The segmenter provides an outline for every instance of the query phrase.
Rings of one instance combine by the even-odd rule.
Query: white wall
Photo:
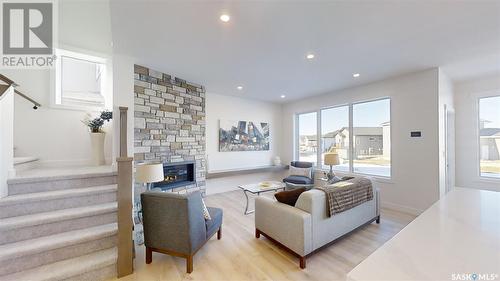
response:
[[[478,107],[477,98],[482,95],[494,92],[500,94],[500,73],[472,80],[454,84],[455,97],[456,119],[456,186],[462,187],[493,190],[500,191],[500,180],[487,179],[479,177],[479,161],[478,132]]]
[[[439,186],[440,197],[443,197],[446,193],[446,187],[447,175],[451,186],[454,186],[454,172],[455,162],[454,158],[455,153],[454,146],[454,128],[448,128],[449,131],[446,130],[447,122],[445,116],[447,113],[449,118],[455,117],[453,114],[449,114],[446,112],[453,112],[454,110],[453,84],[449,76],[440,69],[439,72],[439,95],[438,99],[439,103],[439,176],[440,181]],[[449,168],[447,173],[447,171],[447,156],[448,154]],[[453,124],[455,120],[448,120],[449,124]],[[446,138],[447,132],[449,139]]]
[[[134,81],[133,77],[134,73],[134,59],[128,56],[115,54],[113,58],[113,106],[113,113],[115,118],[114,135],[115,135],[113,149],[113,159],[115,159],[119,156],[120,142],[119,138],[120,134],[119,117],[119,111],[118,107],[128,107],[127,118],[127,151],[129,157],[133,157],[134,153]]]
[[[398,209],[413,213],[419,213],[439,199],[438,118],[438,68],[424,71],[366,85],[334,92],[289,103],[283,106],[283,156],[285,163],[293,159],[293,138],[294,132],[293,123],[294,113],[316,110],[320,108],[353,102],[374,99],[382,97],[391,97],[392,153],[392,179],[374,179],[374,185],[380,188],[382,194],[381,199],[384,206]],[[410,133],[413,129],[422,131],[422,138],[410,138]]]
[[[17,95],[15,96],[14,139],[14,145],[16,149],[16,156],[30,156],[39,157],[42,164],[48,166],[85,165],[90,159],[90,138],[88,129],[81,121],[85,116],[86,112],[82,111],[50,108],[50,73],[45,70],[5,70],[4,74],[20,85],[18,89],[43,105],[38,110],[34,110],[29,102]],[[104,130],[109,133],[106,138],[106,151],[105,155],[108,160],[111,156],[111,123],[105,125]]]
[[[281,106],[277,104],[230,96],[226,96],[212,93],[207,93],[206,104],[206,147],[208,171],[211,172],[229,170],[234,170],[266,166],[272,165],[272,161],[275,156],[280,156],[280,145],[282,142],[282,123]],[[238,121],[243,120],[269,122],[270,126],[270,151],[264,151],[219,152],[218,142],[219,136],[219,122],[221,119]]]
[[[14,95],[13,88],[11,87],[4,92],[0,92],[0,198],[7,196],[8,192],[7,179],[13,167],[13,137],[14,99]]]
[[[16,95],[15,100],[15,119],[14,142],[17,156],[32,156],[39,157],[44,165],[80,165],[88,163],[90,159],[90,138],[86,127],[81,122],[85,115],[85,111],[80,111],[50,108],[51,86],[51,78],[49,70],[10,70],[2,70],[2,74],[6,75],[20,85],[18,89],[40,103],[42,107],[35,111],[30,103]],[[58,42],[55,43],[60,47],[70,48],[76,51],[83,50],[100,54],[111,55],[111,31],[109,7],[108,1],[59,1]],[[104,129],[108,132],[106,143],[106,159],[111,159],[112,133],[111,124],[107,124]]]

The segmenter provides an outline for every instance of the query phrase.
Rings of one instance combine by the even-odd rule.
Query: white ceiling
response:
[[[456,80],[461,80],[493,71],[500,71],[500,1],[463,0],[435,1],[428,0],[402,1],[253,1],[137,1],[111,0],[111,9],[113,45],[116,52],[133,56],[142,64],[206,86],[207,91],[221,94],[242,96],[270,101],[283,102],[353,86],[423,69],[440,66]],[[224,23],[218,19],[223,12],[231,16],[230,22]],[[317,57],[310,62],[304,58],[309,51]],[[360,72],[361,76],[355,79],[351,74]],[[239,85],[245,87],[241,92],[235,88]],[[286,95],[286,99],[279,99],[282,94]]]

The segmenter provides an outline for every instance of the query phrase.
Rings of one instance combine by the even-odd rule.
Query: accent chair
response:
[[[146,264],[152,263],[152,252],[157,252],[169,255],[185,258],[187,261],[187,273],[193,272],[193,258],[197,251],[217,232],[217,240],[221,239],[223,211],[218,208],[207,207],[211,220],[205,220],[204,215],[202,197],[199,191],[187,194],[177,194],[168,192],[148,191],[141,194],[141,198],[143,217],[144,234],[146,250]]]
[[[314,172],[312,168],[314,163],[302,161],[292,161],[290,165],[297,168],[311,168],[311,171],[309,176],[308,177],[299,175],[290,175],[287,177],[283,179],[283,181],[286,185],[287,190],[304,187],[307,189],[313,188],[314,184]]]

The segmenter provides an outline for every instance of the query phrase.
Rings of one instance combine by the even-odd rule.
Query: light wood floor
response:
[[[206,196],[206,205],[222,208],[224,212],[222,240],[218,240],[214,237],[194,256],[194,271],[190,274],[185,274],[186,267],[184,259],[153,253],[153,263],[145,265],[144,252],[144,246],[136,246],[135,273],[118,280],[344,280],[348,272],[415,218],[414,216],[382,208],[380,225],[373,223],[355,232],[334,244],[318,252],[307,259],[307,268],[302,271],[299,267],[297,258],[278,248],[263,236],[259,239],[254,238],[254,215],[243,215],[245,200],[242,191],[233,191]]]

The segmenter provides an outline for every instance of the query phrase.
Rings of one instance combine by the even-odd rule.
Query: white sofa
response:
[[[280,203],[273,199],[264,197],[257,197],[255,203],[255,218],[256,238],[259,238],[261,234],[283,247],[297,256],[300,260],[300,267],[305,269],[305,258],[316,250],[349,233],[359,227],[374,221],[380,223],[379,202],[380,202],[379,191],[374,189],[374,199],[331,217],[327,217],[327,208],[326,195],[322,190],[312,189],[301,194],[294,207],[286,204]]]

